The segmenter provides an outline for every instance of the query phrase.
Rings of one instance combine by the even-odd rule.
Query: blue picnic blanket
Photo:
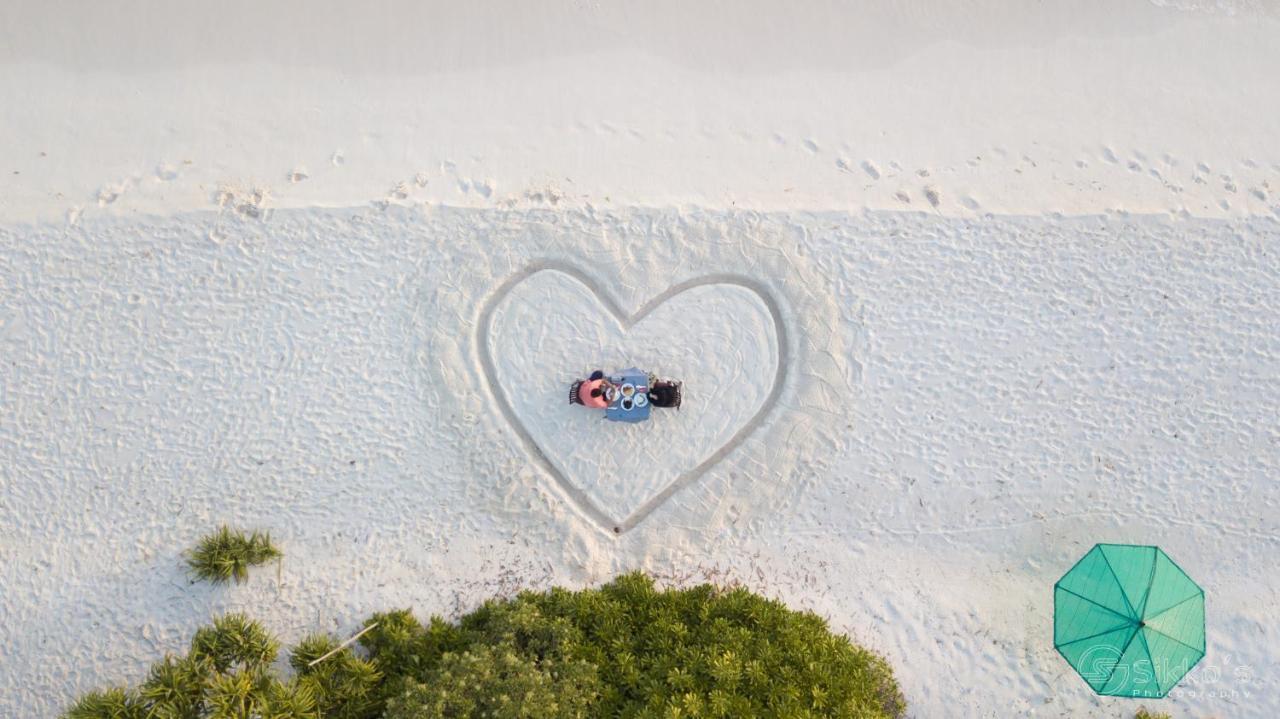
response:
[[[649,382],[648,373],[632,367],[608,376],[608,379],[618,390],[613,400],[606,409],[606,418],[615,421],[636,423],[649,419],[651,406],[648,400]]]

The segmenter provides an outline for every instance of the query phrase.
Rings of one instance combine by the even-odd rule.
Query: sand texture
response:
[[[1157,542],[1207,590],[1210,653],[1168,707],[1181,713],[1263,717],[1278,710],[1272,611],[1277,599],[1276,473],[1280,456],[1274,409],[1280,402],[1280,291],[1277,222],[1088,218],[963,220],[904,213],[850,215],[638,210],[614,213],[372,209],[276,212],[268,221],[206,213],[2,234],[7,313],[2,331],[3,575],[0,690],[6,714],[49,716],[75,691],[140,677],[151,658],[181,649],[193,629],[217,610],[247,609],[293,640],[315,627],[345,633],[373,610],[404,605],[454,616],[495,591],[600,581],[628,568],[647,568],[674,581],[733,580],[817,612],[895,661],[916,716],[969,715],[1112,716],[1126,703],[1095,698],[1051,648],[1051,583],[1096,541]],[[598,421],[560,398],[560,382],[592,366],[584,335],[682,373],[696,389],[686,408],[634,428]],[[223,519],[272,529],[287,557],[240,588],[217,589],[187,581],[178,553]],[[763,401],[769,411],[734,448],[617,535],[538,462],[530,441],[610,518],[704,459]],[[482,314],[500,288],[489,336],[500,387],[549,363],[555,375],[508,397],[525,437],[500,409],[478,343]],[[568,449],[568,442],[645,455],[630,478],[610,475]],[[682,283],[732,275],[757,277],[786,331],[770,335],[771,312],[754,291],[713,282],[664,296]],[[727,377],[749,390],[703,389],[700,377]],[[767,399],[772,361],[786,362],[776,400]],[[626,332],[613,315],[647,308],[665,297]],[[519,398],[546,391],[556,396],[545,405]],[[608,349],[598,363],[621,363],[622,350]],[[541,266],[578,268],[592,286],[562,271]]]
[[[1207,592],[1208,655],[1167,700],[1147,705],[1183,717],[1280,717],[1280,153],[1280,9],[1264,0],[870,0],[866,2],[343,2],[99,3],[17,0],[0,4],[0,717],[55,717],[80,691],[134,681],[218,611],[246,610],[292,643],[313,630],[347,634],[372,612],[404,607],[454,618],[493,595],[556,585],[585,586],[640,567],[671,583],[737,582],[817,613],[893,662],[914,717],[1123,717],[1136,703],[1095,696],[1052,647],[1052,584],[1097,541],[1158,544]],[[628,427],[566,402],[572,378],[633,365],[685,382],[685,407]],[[221,522],[270,531],[286,555],[242,586],[212,587],[189,579],[181,554]]]

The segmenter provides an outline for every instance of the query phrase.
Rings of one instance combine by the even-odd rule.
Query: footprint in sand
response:
[[[936,187],[930,186],[926,186],[924,190],[925,197],[933,208],[938,208],[940,204],[940,192]]]
[[[803,141],[804,148],[812,154],[816,154],[820,151],[820,147],[815,140],[808,138]]]
[[[876,165],[869,160],[864,160],[861,164],[861,169],[873,180],[879,180],[882,176],[880,171]]]
[[[96,198],[99,206],[104,207],[113,203],[122,195],[125,189],[123,185],[104,186],[99,191]]]

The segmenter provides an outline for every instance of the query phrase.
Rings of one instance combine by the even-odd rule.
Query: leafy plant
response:
[[[437,666],[445,653],[463,651],[470,643],[460,628],[434,616],[425,628],[408,610],[398,610],[393,612],[374,614],[364,626],[377,625],[361,637],[360,644],[367,649],[393,681],[401,678],[423,676]]]
[[[627,574],[597,589],[520,594],[514,599],[489,601],[453,625],[436,617],[423,625],[407,609],[374,615],[359,640],[367,657],[322,634],[305,638],[289,655],[294,677],[285,681],[270,669],[280,644],[260,625],[241,614],[227,614],[195,632],[187,657],[164,657],[137,690],[112,689],[83,696],[63,719],[422,719],[480,716],[504,719],[771,717],[899,718],[905,703],[889,665],[880,657],[831,632],[821,618],[737,588],[725,590],[706,585],[685,589],[659,590],[646,575]]]
[[[418,719],[439,716],[448,708],[475,706],[496,716],[553,718],[577,716],[779,717],[783,716],[900,717],[906,703],[886,661],[829,630],[823,620],[812,613],[796,612],[741,588],[725,590],[706,585],[685,589],[658,590],[646,575],[627,574],[598,589],[521,594],[513,600],[491,601],[463,617],[456,628],[434,621],[427,628],[408,620],[406,612],[379,616],[392,619],[386,632],[381,624],[361,640],[392,683],[403,686],[387,706],[386,719]],[[568,675],[581,694],[543,690]],[[506,713],[514,704],[492,704],[503,696],[524,696],[520,713]]]
[[[1134,717],[1134,719],[1172,719],[1171,714],[1160,712],[1152,712],[1144,707],[1140,707]]]
[[[216,675],[209,686],[208,703],[211,717],[217,719],[320,719],[323,715],[318,711],[314,694],[311,689],[296,682],[285,683],[273,676],[263,667],[255,667],[231,673]]]
[[[321,719],[328,716],[319,707],[313,691],[308,687],[298,682],[283,683],[273,678],[268,686],[257,713],[244,719]]]
[[[215,532],[202,538],[195,548],[189,553],[188,563],[196,577],[216,583],[224,583],[234,579],[237,584],[248,578],[248,568],[281,557],[283,553],[272,543],[268,533],[255,531],[247,535],[242,530],[233,530],[224,524]]]
[[[154,719],[195,719],[201,715],[206,687],[214,671],[212,662],[205,658],[166,656],[164,660],[153,665],[148,678],[139,689],[139,697],[149,704]]]
[[[260,712],[265,702],[273,680],[268,673],[259,668],[255,668],[234,672],[217,674],[210,681],[207,699],[208,704],[214,716],[223,717],[249,718]]]
[[[147,678],[137,690],[115,689],[85,695],[63,715],[63,719],[317,719],[347,715],[323,713],[317,687],[304,676],[285,683],[271,672],[270,665],[276,657],[279,644],[261,625],[240,614],[228,614],[214,620],[212,625],[200,628],[193,637],[189,654],[185,657],[168,656],[153,665]],[[331,703],[341,703],[341,697],[331,699]]]
[[[189,656],[194,659],[208,661],[216,672],[225,673],[233,668],[254,669],[271,663],[277,655],[279,644],[260,624],[239,613],[231,613],[215,619],[213,625],[199,629],[193,637]]]
[[[404,692],[389,701],[386,716],[417,719],[444,719],[454,717],[490,717],[494,719],[579,719],[592,716],[591,707],[600,692],[594,666],[580,661],[548,660],[541,661],[520,652],[509,644],[495,646],[479,645],[459,654],[451,653],[445,655],[437,668],[422,682],[410,682]]]
[[[80,698],[75,705],[63,715],[63,719],[148,719],[145,703],[129,690],[121,688],[112,688],[107,690],[91,692]]]
[[[381,716],[385,701],[383,675],[374,662],[357,656],[348,648],[338,649],[338,641],[326,635],[312,635],[303,640],[292,652],[290,664],[297,673],[300,686],[306,688],[315,698],[320,715],[329,719],[374,719]]]

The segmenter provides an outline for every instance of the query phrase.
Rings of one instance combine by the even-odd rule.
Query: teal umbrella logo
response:
[[[1097,694],[1147,698],[1163,698],[1205,655],[1204,591],[1161,550],[1153,546],[1097,544],[1054,585],[1054,646]]]

